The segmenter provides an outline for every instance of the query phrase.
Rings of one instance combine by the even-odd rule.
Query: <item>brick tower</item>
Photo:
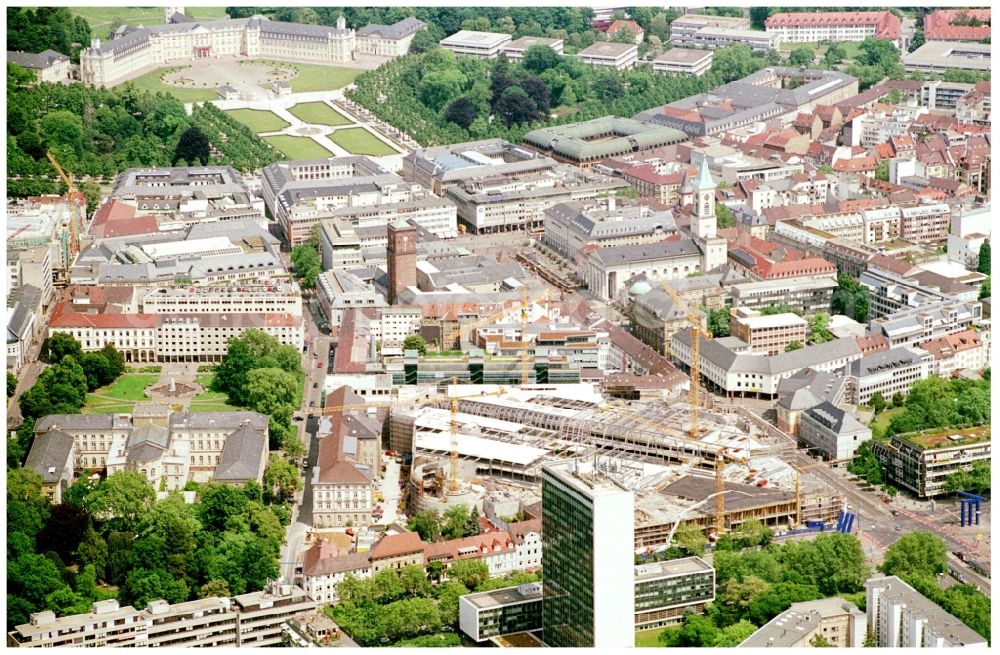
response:
[[[387,260],[388,264],[388,301],[390,305],[396,304],[400,293],[408,286],[416,286],[416,228],[400,218],[388,226]]]

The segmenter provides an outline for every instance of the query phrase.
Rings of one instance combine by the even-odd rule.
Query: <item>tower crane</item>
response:
[[[50,151],[46,153],[48,159],[68,188],[64,197],[71,206],[70,225],[70,240],[71,260],[74,260],[79,251],[79,242],[77,220],[76,215],[79,195],[80,195],[72,173],[67,173],[59,164]]]

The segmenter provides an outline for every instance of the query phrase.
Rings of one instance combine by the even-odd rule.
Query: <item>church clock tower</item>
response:
[[[693,211],[691,219],[691,230],[696,241],[702,251],[702,271],[707,272],[726,264],[727,256],[727,247],[726,240],[718,236],[717,218],[715,211],[715,191],[717,187],[709,171],[706,158],[702,157],[697,177],[693,184]]]

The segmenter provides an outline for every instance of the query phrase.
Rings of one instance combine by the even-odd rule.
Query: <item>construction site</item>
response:
[[[770,429],[737,406],[692,409],[687,391],[662,402],[623,401],[606,398],[594,384],[513,385],[449,385],[443,394],[407,407],[393,407],[389,418],[391,447],[397,453],[413,453],[407,484],[408,510],[441,509],[456,503],[481,506],[484,499],[498,496],[521,498],[524,506],[539,498],[542,466],[565,459],[586,459],[636,493],[636,549],[664,547],[674,527],[682,522],[697,525],[711,538],[753,518],[777,530],[792,529],[813,521],[833,522],[845,501],[787,463],[795,448],[794,442]],[[697,414],[697,435],[691,436],[692,415]]]

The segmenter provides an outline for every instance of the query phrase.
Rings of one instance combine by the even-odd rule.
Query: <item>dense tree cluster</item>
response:
[[[863,593],[864,583],[870,573],[863,556],[860,543],[854,536],[836,533],[819,535],[815,540],[769,544],[769,530],[760,524],[746,527],[739,535],[733,533],[733,537],[754,550],[716,549],[713,562],[716,569],[716,600],[707,607],[705,615],[688,615],[681,626],[664,630],[659,637],[661,645],[698,647],[733,646],[741,642],[755,630],[788,608],[792,603],[828,597]]]
[[[716,338],[729,336],[729,330],[730,310],[727,306],[719,309],[709,309],[705,310],[708,317],[707,323],[709,332]]]
[[[869,319],[870,307],[869,290],[855,278],[847,274],[841,274],[838,279],[838,288],[834,290],[831,306],[832,313],[844,315],[860,323],[867,323]]]
[[[161,598],[174,603],[217,594],[237,594],[258,590],[278,574],[278,556],[285,533],[277,514],[263,504],[261,486],[251,482],[244,489],[208,483],[199,490],[199,502],[189,506],[177,492],[157,502],[154,489],[140,472],[120,472],[96,484],[83,475],[67,492],[62,505],[51,506],[41,494],[41,476],[27,469],[8,470],[8,627],[27,622],[30,613],[49,609],[61,615],[87,612],[93,601],[116,597],[122,602],[145,608],[149,601]]]
[[[318,277],[322,271],[318,248],[318,230],[306,242],[293,247],[290,257],[295,270],[295,274],[303,288],[314,288]]]
[[[981,246],[977,260],[977,272],[987,275],[991,275],[991,246],[989,240],[985,240]]]
[[[946,544],[930,532],[917,531],[905,534],[887,548],[883,562],[878,569],[886,575],[897,575],[918,591],[987,639],[991,639],[990,624],[991,608],[990,599],[970,584],[958,584],[943,590],[935,577],[947,571]]]
[[[79,63],[79,51],[91,45],[91,30],[86,20],[81,17],[72,15],[70,9],[63,7],[39,7],[35,9],[19,7],[7,7],[7,50],[37,53],[49,49],[69,56],[73,63]]]
[[[417,532],[424,541],[434,541],[473,536],[480,534],[479,515],[478,510],[474,507],[470,510],[468,506],[459,504],[449,508],[443,516],[435,510],[424,510],[416,513],[408,522],[408,529]]]
[[[932,377],[914,382],[903,406],[903,410],[893,415],[886,430],[886,436],[923,430],[990,424],[990,380],[945,379],[937,377]]]
[[[194,106],[189,122],[198,128],[212,146],[222,154],[219,160],[229,164],[238,170],[245,173],[259,169],[284,158],[281,153],[257,136],[250,128],[236,120],[211,103],[204,103]],[[217,163],[213,156],[208,163]]]
[[[7,398],[11,397],[15,394],[18,381],[17,377],[11,372],[7,370]]]
[[[300,455],[301,443],[291,421],[292,414],[297,409],[304,378],[299,351],[294,346],[281,344],[277,339],[258,329],[247,329],[241,336],[230,341],[226,355],[216,371],[213,383],[215,389],[226,393],[230,403],[270,416],[269,429],[272,450],[283,449],[290,458]]]
[[[487,138],[501,138],[518,143],[526,132],[545,125],[560,124],[611,115],[626,116],[708,90],[720,84],[753,73],[769,63],[768,59],[755,55],[746,45],[715,50],[712,71],[703,77],[655,75],[646,67],[628,72],[589,67],[573,57],[559,56],[546,47],[529,48],[522,62],[509,62],[503,56],[492,61],[458,56],[435,46],[425,52],[393,60],[376,70],[363,73],[355,80],[357,88],[347,92],[350,97],[425,146]]]
[[[858,78],[860,91],[871,87],[885,79],[904,79],[905,71],[900,59],[900,53],[893,43],[887,40],[871,38],[867,38],[859,44],[860,53],[853,64],[847,68],[845,72]]]
[[[448,569],[449,579],[441,584],[431,584],[428,573],[421,566],[411,565],[398,570],[384,570],[364,580],[350,575],[336,587],[340,602],[324,609],[353,639],[363,646],[404,645],[438,645],[439,641],[448,639],[437,634],[440,630],[456,631],[458,626],[458,598],[473,591],[485,591],[539,580],[538,574],[518,572],[499,578],[490,578],[486,564],[480,560],[459,560]],[[422,635],[424,640],[413,643]]]

